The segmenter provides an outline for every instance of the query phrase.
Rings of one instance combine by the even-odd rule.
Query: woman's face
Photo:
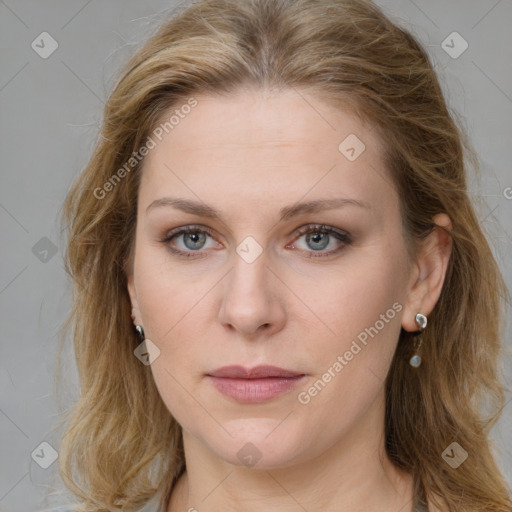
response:
[[[414,273],[408,261],[399,212],[399,199],[383,163],[383,149],[373,130],[347,111],[335,110],[311,95],[290,90],[269,96],[260,91],[241,91],[228,97],[196,96],[197,105],[167,132],[160,130],[145,160],[139,193],[135,253],[129,287],[136,322],[143,325],[146,336],[161,352],[150,366],[162,399],[187,436],[209,453],[234,464],[283,467],[319,456],[358,433],[377,435],[382,427],[385,380],[396,346]],[[260,366],[278,367],[251,374],[219,369],[232,366],[250,369]]]

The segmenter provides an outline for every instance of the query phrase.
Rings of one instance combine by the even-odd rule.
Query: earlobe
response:
[[[436,225],[422,245],[416,260],[415,270],[417,277],[409,290],[401,326],[408,332],[418,331],[415,319],[418,313],[428,316],[434,308],[440,296],[442,291],[451,254],[452,243],[451,234],[452,225],[449,217],[445,214],[438,214],[433,219],[434,224]]]

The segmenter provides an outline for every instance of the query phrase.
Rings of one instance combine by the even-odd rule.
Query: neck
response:
[[[385,510],[399,510],[403,512],[412,512],[414,507],[413,478],[392,464],[385,451],[383,407],[375,407],[347,434],[328,450],[315,458],[284,467],[265,469],[249,468],[231,464],[219,458],[200,441],[184,432],[183,436],[187,469],[175,486],[167,512],[197,511],[204,512],[223,510],[227,512],[240,510],[241,503],[245,512],[264,512],[271,510],[283,512],[303,510],[310,512],[375,512]],[[376,425],[380,425],[380,435],[376,430]]]

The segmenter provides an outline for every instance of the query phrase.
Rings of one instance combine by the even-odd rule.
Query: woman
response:
[[[82,395],[70,415],[60,450],[60,475],[83,504],[75,510],[138,510],[156,497],[161,511],[275,510],[340,511],[510,511],[510,494],[491,453],[488,436],[504,398],[497,374],[505,285],[469,201],[466,187],[465,138],[450,116],[437,79],[425,52],[410,34],[393,24],[376,6],[366,0],[200,0],[162,25],[126,66],[105,107],[101,138],[89,163],[66,199],[63,217],[70,227],[67,266],[77,288],[71,317]],[[481,405],[492,411],[483,417]]]

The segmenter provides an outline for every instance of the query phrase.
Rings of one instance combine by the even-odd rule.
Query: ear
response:
[[[132,313],[131,315],[134,325],[142,325],[142,322],[138,305],[137,299],[137,295],[135,287],[133,272],[129,272],[127,275],[127,287],[130,298],[132,309]]]
[[[415,320],[416,314],[421,313],[428,317],[438,300],[442,290],[452,249],[452,240],[450,234],[452,227],[450,218],[445,213],[436,215],[433,219],[435,226],[427,238],[423,241],[412,270],[409,285],[408,294],[402,318],[402,326],[404,330],[411,332],[419,331]]]

